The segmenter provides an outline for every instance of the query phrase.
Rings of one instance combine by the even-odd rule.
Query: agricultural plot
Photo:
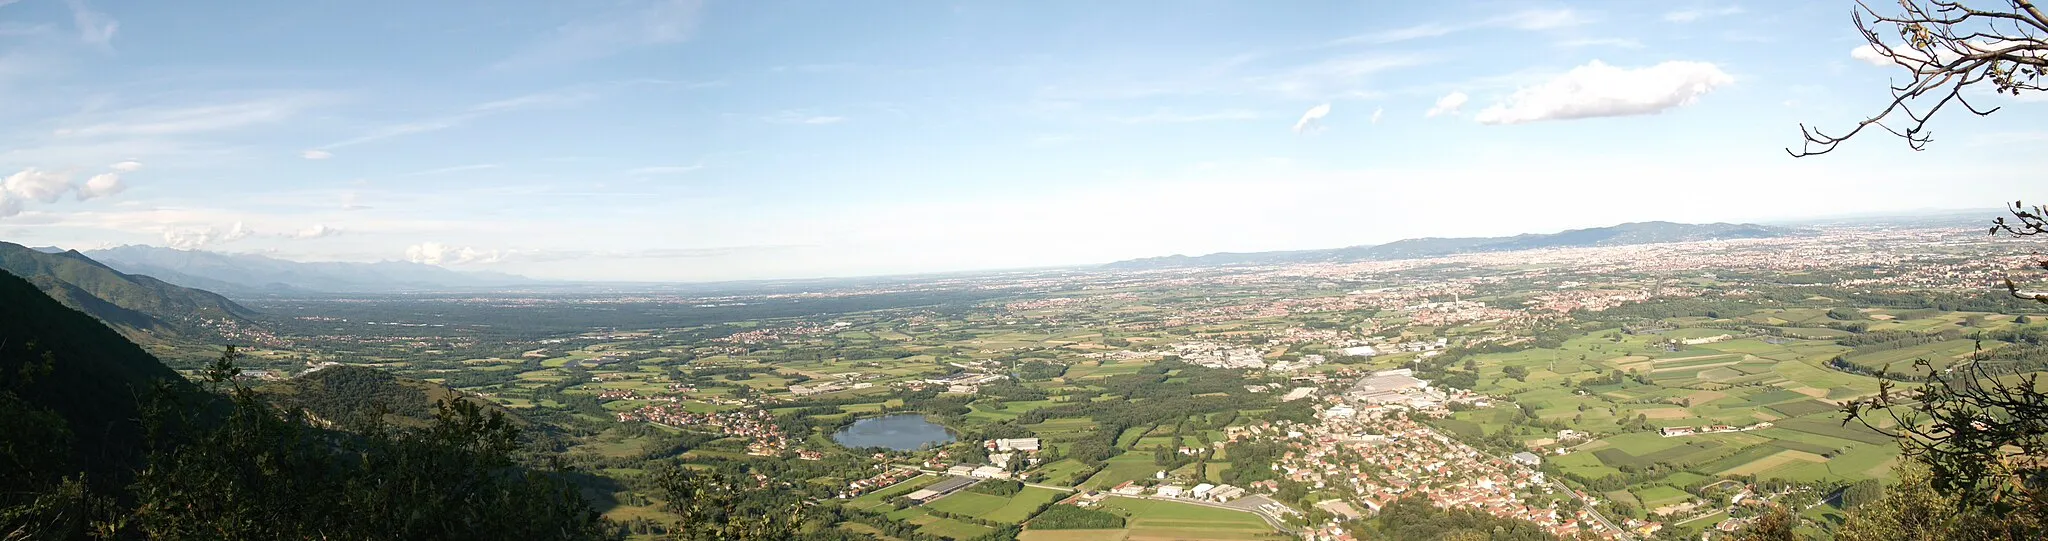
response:
[[[1199,541],[1248,541],[1286,539],[1254,514],[1166,501],[1117,497],[1110,497],[1101,506],[1102,510],[1126,516],[1126,539],[1134,541],[1161,541],[1176,540]]]
[[[1808,418],[1785,419],[1776,423],[1778,427],[1800,432],[1870,444],[1888,444],[1892,442],[1892,438],[1856,423],[1843,424],[1838,421],[1825,420],[1808,417]]]
[[[1040,466],[1037,471],[1044,474],[1045,482],[1049,484],[1068,486],[1076,484],[1084,480],[1075,478],[1090,471],[1090,467],[1078,461],[1070,459],[1063,459]]]
[[[1799,417],[1833,411],[1839,411],[1842,407],[1812,399],[1806,399],[1768,405],[1771,410],[1787,417]]]
[[[1103,469],[1084,483],[1085,488],[1104,489],[1127,481],[1152,477],[1160,469],[1154,463],[1150,453],[1124,453],[1105,461]]]
[[[925,504],[929,508],[950,513],[1010,524],[1022,522],[1040,505],[1065,493],[1048,489],[1025,487],[1022,491],[1010,496],[999,496],[964,490]]]
[[[1965,339],[1956,339],[1934,343],[1846,356],[1844,361],[1866,369],[1905,372],[1914,370],[1917,360],[1926,359],[1932,368],[1937,370],[1945,368],[1960,360],[1966,359],[1975,351],[1976,341]]]
[[[1653,508],[1682,502],[1694,498],[1691,494],[1677,488],[1665,485],[1654,485],[1634,490],[1632,494],[1647,508]]]

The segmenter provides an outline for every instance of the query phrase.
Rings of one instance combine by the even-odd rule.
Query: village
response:
[[[1346,521],[1375,514],[1394,499],[1424,497],[1439,507],[1471,507],[1499,517],[1530,521],[1561,537],[1575,537],[1582,531],[1607,539],[1630,539],[1628,534],[1576,501],[1584,499],[1535,469],[1542,458],[1530,452],[1507,457],[1491,457],[1410,417],[1442,414],[1452,399],[1481,404],[1485,400],[1461,391],[1436,390],[1404,369],[1372,373],[1360,379],[1344,395],[1328,397],[1329,406],[1319,413],[1317,423],[1297,424],[1268,422],[1229,429],[1230,441],[1265,439],[1284,442],[1289,450],[1274,467],[1291,480],[1319,489],[1341,489],[1353,498],[1324,501],[1317,506]],[[1349,541],[1353,538],[1335,523],[1322,525],[1304,535],[1313,541]]]

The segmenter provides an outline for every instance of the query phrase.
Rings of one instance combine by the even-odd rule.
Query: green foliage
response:
[[[1771,510],[1758,517],[1756,521],[1746,527],[1735,536],[1736,541],[1800,541],[1794,530],[1799,520],[1788,510],[1782,506],[1774,506]]]
[[[197,396],[198,389],[138,347],[88,315],[59,304],[26,280],[0,271],[0,381],[6,381],[20,411],[38,411],[61,419],[74,444],[64,448],[67,462],[89,474],[97,490],[121,485],[143,459],[143,430],[135,421],[141,416],[136,397],[154,391],[183,395],[198,408],[206,399]],[[0,434],[11,441],[34,441],[42,433],[9,431]]]
[[[1083,508],[1066,504],[1056,504],[1048,507],[1029,522],[1029,528],[1035,530],[1088,529],[1114,529],[1123,528],[1125,523],[1124,517],[1103,511]]]
[[[1065,363],[1035,361],[1016,364],[1015,375],[1020,379],[1026,381],[1041,381],[1060,377],[1064,375],[1068,367]]]
[[[488,415],[469,402],[444,403],[431,426],[421,429],[380,429],[346,435],[318,431],[268,409],[245,389],[236,391],[234,411],[223,422],[178,445],[159,449],[134,486],[137,508],[126,518],[129,528],[155,539],[275,539],[324,537],[338,539],[594,539],[603,537],[604,527],[590,507],[567,482],[519,467],[511,459],[518,430],[501,415]]]
[[[991,479],[974,485],[969,491],[999,496],[1010,496],[1022,491],[1024,487],[1023,483],[1015,480],[997,479]]]
[[[667,510],[684,518],[681,526],[669,538],[684,541],[759,541],[790,539],[798,527],[797,519],[801,516],[800,501],[787,491],[770,490],[766,479],[747,472],[671,468],[659,474],[656,481],[668,504]]]
[[[1551,541],[1557,539],[1535,523],[1497,517],[1478,510],[1465,508],[1451,509],[1438,508],[1425,498],[1409,497],[1390,502],[1375,519],[1349,525],[1358,537],[1394,541],[1432,541],[1470,538],[1497,541]]]
[[[1845,508],[1853,508],[1880,499],[1884,494],[1884,488],[1881,482],[1875,479],[1864,479],[1853,483],[1843,489],[1840,499],[1841,506]]]
[[[1982,505],[1971,505],[1963,495],[1936,488],[1932,474],[1924,465],[1903,462],[1896,470],[1900,481],[1885,491],[1881,496],[1854,506],[1834,538],[1840,541],[1949,541],[2039,539],[2048,533],[2048,516],[2037,509],[2030,512],[2002,513]]]

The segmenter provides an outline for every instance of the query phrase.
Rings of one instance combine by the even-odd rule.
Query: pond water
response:
[[[909,414],[860,419],[832,436],[835,441],[849,448],[882,447],[898,451],[915,450],[926,446],[943,444],[954,441],[954,436],[943,426],[929,422],[921,415]]]

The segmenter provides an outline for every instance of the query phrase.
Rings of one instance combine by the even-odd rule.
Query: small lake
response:
[[[881,417],[861,419],[833,435],[834,441],[849,448],[880,447],[901,451],[913,450],[955,441],[954,435],[943,426],[929,422],[920,414],[901,414]]]

